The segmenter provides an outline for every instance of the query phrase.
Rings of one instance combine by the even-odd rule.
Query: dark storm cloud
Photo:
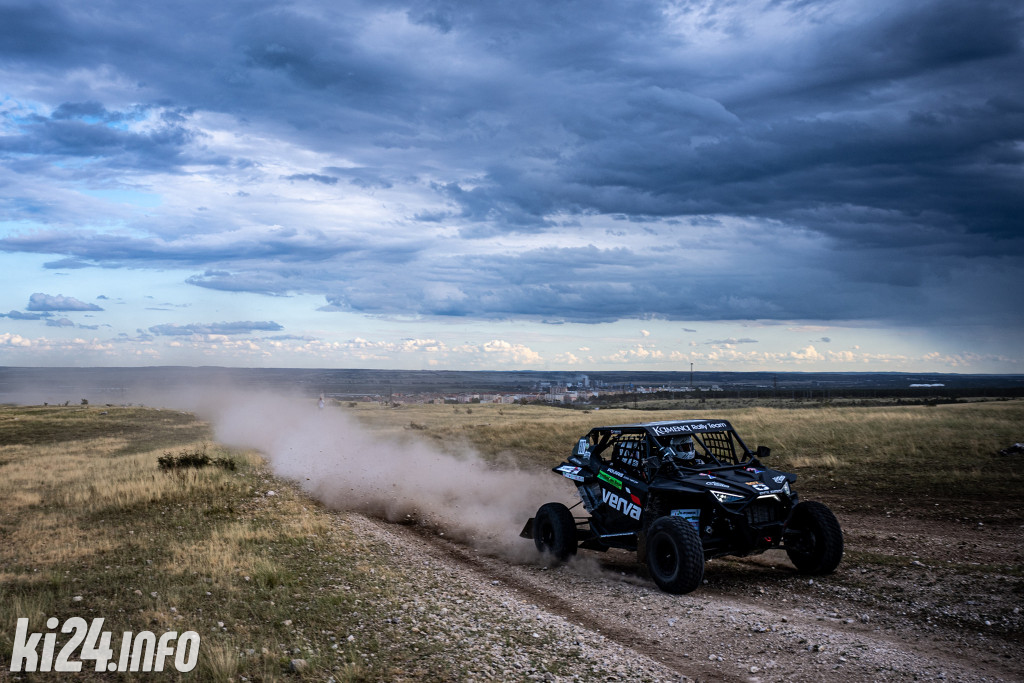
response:
[[[328,167],[323,171],[332,175],[330,177],[348,177],[350,184],[367,189],[375,188],[386,189],[393,187],[393,182],[384,177],[383,170],[363,167],[349,168]]]
[[[21,122],[19,126],[20,135],[0,136],[0,158],[28,154],[61,159],[76,158],[103,159],[106,166],[112,169],[133,168],[143,170],[171,170],[184,163],[195,163],[201,159],[185,152],[185,148],[196,140],[197,132],[179,124],[171,117],[163,117],[156,129],[143,133],[121,129],[116,124],[128,120],[138,120],[142,112],[107,112],[94,103],[62,103],[50,117],[35,115]],[[205,164],[223,160],[203,158]]]
[[[294,174],[281,177],[285,180],[302,181],[310,181],[328,185],[333,185],[337,183],[338,179],[337,177],[311,173],[305,174]]]
[[[239,321],[237,322],[221,322],[217,323],[180,325],[168,323],[149,327],[148,331],[154,335],[169,336],[214,335],[228,335],[249,334],[259,331],[279,331],[284,329],[280,324],[270,321]]]
[[[358,251],[365,253],[374,251],[372,245],[353,244],[351,240],[326,235],[318,230],[298,230],[290,228],[274,228],[254,233],[226,233],[213,240],[185,233],[167,238],[140,238],[118,234],[97,234],[83,229],[70,233],[55,231],[40,231],[0,239],[0,250],[14,251],[70,254],[68,258],[47,267],[82,267],[95,264],[137,267],[147,265],[226,263],[236,261],[273,261],[312,263],[336,256]]]
[[[713,340],[705,342],[706,345],[730,345],[745,344],[758,343],[758,339],[746,338],[728,338],[726,339]]]
[[[0,317],[6,317],[15,320],[38,320],[46,318],[50,316],[50,313],[38,313],[38,314],[19,312],[21,311],[12,310],[5,314],[0,314]]]
[[[62,255],[47,268],[189,266],[198,271],[187,282],[204,288],[281,295],[297,291],[327,296],[325,310],[595,321],[654,315],[672,319],[757,318],[957,318],[972,307],[1021,321],[1012,304],[1019,297],[1024,146],[1024,10],[1017,0],[874,2],[565,2],[467,3],[393,0],[384,2],[108,3],[99,8],[71,2],[9,4],[0,9],[0,63],[11,90],[42,105],[5,118],[0,155],[7,169],[2,219],[54,221],[52,230],[4,236],[0,250]],[[263,219],[275,229],[247,229],[234,209],[148,216],[121,233],[82,229],[38,194],[40,185],[156,173],[188,175],[195,166],[244,186],[261,167],[242,151],[212,152],[204,116],[224,116],[234,128],[318,159],[307,166],[282,162],[271,176],[309,194],[396,191],[391,217],[358,239],[311,226],[304,217]],[[665,244],[627,249],[515,249],[481,255],[477,243],[508,235],[572,233],[596,218],[612,217],[627,236],[657,227]],[[674,257],[714,243],[715,233],[742,253],[744,272],[721,261],[681,278]],[[461,239],[434,248],[417,231],[432,226],[452,227]],[[233,199],[257,199],[252,188],[229,187]],[[735,220],[760,226],[744,235],[727,229]]]
[[[104,309],[94,304],[86,303],[72,297],[66,297],[62,295],[49,295],[42,293],[33,293],[30,297],[26,310],[33,311],[53,312],[80,311],[103,311]]]
[[[311,341],[316,341],[316,337],[305,335],[273,335],[263,337],[263,339],[271,341],[302,341],[306,342]]]
[[[88,268],[93,265],[75,258],[65,258],[57,261],[45,262],[42,266],[47,269],[66,270]]]
[[[548,322],[608,322],[624,318],[663,318],[677,320],[712,320],[772,317],[795,320],[810,317],[819,307],[828,306],[838,318],[892,317],[903,312],[908,300],[887,302],[864,296],[871,291],[880,294],[887,285],[863,281],[856,293],[831,273],[828,263],[809,264],[787,261],[785,266],[793,276],[788,283],[774,283],[768,274],[749,273],[742,277],[722,279],[719,273],[680,269],[678,246],[654,255],[642,251],[591,248],[539,249],[509,256],[457,257],[434,256],[430,261],[407,264],[399,277],[385,269],[361,269],[337,278],[323,310],[352,311],[373,314],[398,314],[414,309],[430,315],[500,319],[530,319]],[[733,253],[740,262],[749,258],[749,254]],[[816,282],[812,291],[804,287],[806,281]],[[446,287],[433,287],[441,281]]]

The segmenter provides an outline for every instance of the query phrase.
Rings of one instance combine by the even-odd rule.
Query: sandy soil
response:
[[[834,575],[811,578],[796,573],[783,552],[775,551],[751,558],[711,560],[706,566],[704,586],[690,595],[674,596],[660,592],[628,552],[581,552],[577,559],[563,566],[509,562],[452,542],[425,527],[397,525],[349,514],[346,522],[391,547],[396,563],[413,567],[427,563],[449,577],[452,595],[433,596],[448,606],[473,605],[475,628],[488,629],[488,618],[530,619],[559,627],[558,648],[569,642],[576,658],[582,649],[590,667],[575,674],[578,680],[853,681],[907,680],[1000,681],[1024,680],[1024,568],[1024,529],[1017,523],[987,523],[965,518],[923,520],[895,507],[874,513],[844,511],[841,503],[834,506],[845,531],[846,556]],[[480,675],[541,680],[570,679],[572,674],[553,676],[517,663],[515,670],[501,670],[501,656]],[[469,656],[456,647],[450,657]]]

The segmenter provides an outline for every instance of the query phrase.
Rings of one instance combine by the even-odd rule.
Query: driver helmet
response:
[[[682,436],[680,437],[674,437],[671,441],[671,445],[677,456],[682,459],[692,459],[695,455],[695,448],[693,440],[690,436]]]

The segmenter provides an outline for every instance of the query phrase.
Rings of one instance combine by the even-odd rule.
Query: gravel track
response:
[[[626,551],[583,552],[564,566],[511,562],[454,542],[425,526],[395,524],[342,512],[347,527],[390,548],[395,570],[409,574],[409,591],[419,595],[417,610],[406,617],[420,631],[452,645],[437,651],[468,679],[532,680],[897,681],[907,680],[1022,681],[1020,662],[1024,653],[1024,580],[1021,575],[1021,526],[947,522],[838,512],[845,531],[847,554],[835,575],[811,578],[797,574],[781,550],[746,559],[719,559],[707,563],[704,587],[681,597],[660,592]]]

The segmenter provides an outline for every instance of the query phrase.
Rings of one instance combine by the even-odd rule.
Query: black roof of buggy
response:
[[[592,432],[617,431],[648,431],[658,437],[717,431],[734,431],[729,421],[717,419],[701,419],[699,420],[682,420],[653,422],[597,427],[591,430]]]

